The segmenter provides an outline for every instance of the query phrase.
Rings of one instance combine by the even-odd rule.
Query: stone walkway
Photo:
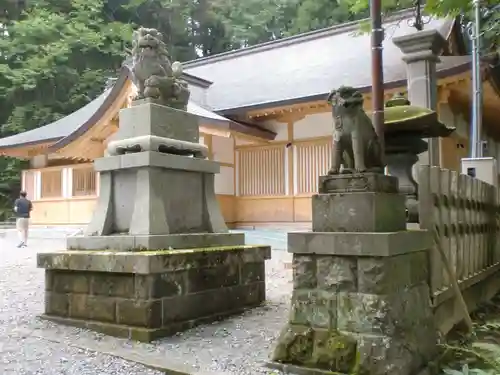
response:
[[[84,330],[61,326],[37,319],[37,315],[43,311],[43,270],[36,269],[36,253],[64,248],[64,237],[76,232],[75,228],[68,229],[52,228],[38,228],[33,230],[28,248],[19,249],[15,247],[17,240],[14,231],[5,231],[0,238],[0,375],[40,374],[53,375],[65,374],[78,375],[95,374],[106,375],[136,374],[141,375],[172,374],[181,375],[186,373],[224,375],[278,374],[262,367],[273,347],[273,343],[286,318],[291,287],[291,273],[282,265],[290,260],[290,255],[282,250],[286,247],[285,232],[253,232],[248,235],[247,243],[260,244],[265,243],[273,245],[273,259],[267,262],[267,305],[225,321],[199,327],[176,336],[149,344],[137,343],[105,336]],[[157,371],[137,363],[142,363],[157,369],[169,368],[178,372]]]

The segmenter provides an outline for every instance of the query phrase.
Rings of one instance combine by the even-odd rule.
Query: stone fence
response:
[[[437,230],[441,245],[452,268],[455,272],[461,290],[470,312],[480,303],[488,300],[500,290],[500,241],[496,238],[499,234],[499,190],[489,184],[463,174],[438,167],[423,165],[418,167],[419,195],[419,225],[421,229]],[[429,283],[436,319],[441,332],[446,333],[462,318],[453,289],[436,244],[429,255],[430,277]]]

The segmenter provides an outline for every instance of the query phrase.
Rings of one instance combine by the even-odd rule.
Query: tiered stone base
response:
[[[187,234],[147,235],[128,235],[90,236],[80,236],[68,237],[67,242],[67,246],[69,250],[101,250],[112,249],[118,251],[138,251],[164,249],[187,249],[213,247],[218,247],[239,246],[245,244],[245,235],[242,233],[189,233]]]
[[[312,198],[313,232],[288,233],[288,251],[293,253],[294,286],[288,323],[280,334],[272,359],[272,367],[302,375],[343,374],[374,375],[415,375],[436,357],[437,351],[437,334],[432,311],[428,284],[427,253],[433,247],[432,236],[427,231],[406,231],[404,197],[398,194],[397,178],[380,174],[366,173],[325,176],[319,177],[319,193]]]
[[[228,247],[164,251],[130,252],[95,251],[66,251],[38,254],[38,267],[46,268],[45,303],[45,313],[42,317],[65,324],[87,328],[113,336],[124,337],[146,342],[190,328],[199,323],[212,321],[224,316],[240,312],[244,309],[257,306],[265,300],[265,260],[270,258],[270,246],[233,246]]]
[[[294,286],[289,322],[282,332],[272,357],[272,367],[286,369],[292,364],[296,373],[311,375],[330,373],[385,375],[415,374],[436,356],[436,333],[429,299],[427,257],[426,250],[432,245],[429,233],[418,231],[388,233],[289,233],[289,251],[293,253]]]

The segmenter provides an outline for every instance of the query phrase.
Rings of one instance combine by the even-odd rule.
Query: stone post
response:
[[[446,42],[443,36],[435,29],[431,29],[420,31],[415,33],[394,38],[393,41],[396,46],[400,48],[404,55],[403,59],[407,65],[408,95],[408,99],[413,105],[425,107],[433,110],[437,110],[437,86],[436,65],[440,60],[438,56]],[[439,165],[439,138],[428,138],[428,159],[429,165]]]
[[[405,197],[398,193],[397,177],[366,173],[366,174],[323,176],[319,178],[319,194],[312,197],[313,232],[297,232],[288,234],[288,251],[293,254],[293,292],[288,323],[279,336],[269,367],[303,375],[329,374],[333,373],[383,375],[413,375],[424,369],[437,353],[437,332],[430,303],[430,294],[428,283],[427,250],[432,247],[432,237],[425,231],[407,231],[405,219]]]

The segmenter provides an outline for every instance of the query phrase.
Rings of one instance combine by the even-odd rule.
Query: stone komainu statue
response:
[[[344,172],[349,173],[370,171],[371,172],[383,173],[384,167],[382,152],[377,134],[376,134],[371,120],[363,109],[363,97],[361,93],[353,88],[343,86],[338,89],[331,92],[326,100],[332,105],[332,111],[334,122],[332,155],[331,166],[328,174],[339,174],[341,163],[344,167]]]
[[[143,28],[142,27],[133,33],[132,50],[132,70],[133,80],[137,88],[137,96],[133,99],[153,98],[157,103],[179,109],[186,110],[190,94],[187,83],[180,78],[182,71],[182,65],[178,62],[172,63],[161,33],[155,29]]]

